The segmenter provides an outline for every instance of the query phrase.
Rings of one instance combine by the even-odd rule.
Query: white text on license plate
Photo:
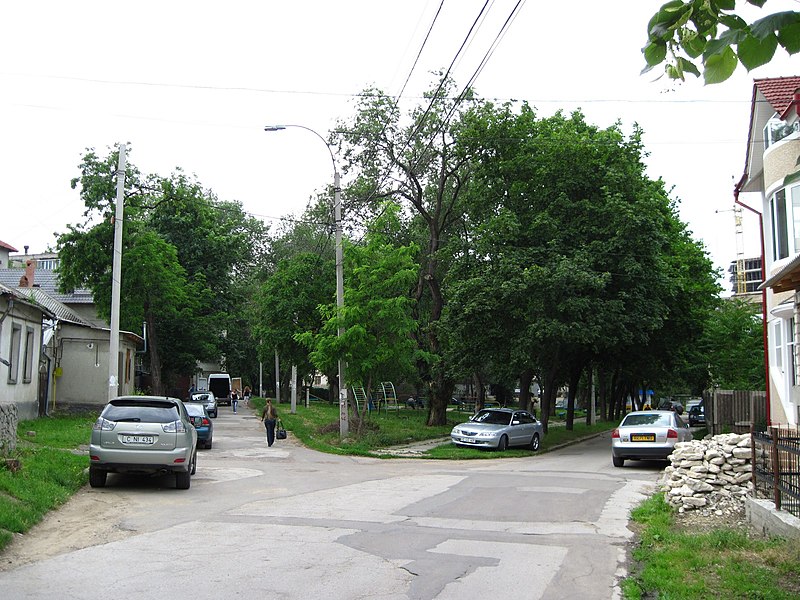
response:
[[[154,442],[154,436],[148,435],[122,435],[122,442],[125,444],[148,445],[152,445]]]

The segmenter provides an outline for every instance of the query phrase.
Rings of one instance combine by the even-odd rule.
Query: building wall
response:
[[[57,408],[100,408],[107,402],[109,393],[109,335],[107,331],[63,323],[57,336],[54,340],[55,371],[51,388],[50,406]],[[118,361],[120,377],[118,395],[134,394],[134,365],[136,353],[136,344],[123,334],[120,338]]]
[[[12,363],[11,368],[0,362],[0,403],[16,403],[19,420],[32,419],[38,417],[39,361],[41,349],[42,311],[21,302],[16,302],[0,325],[0,357]],[[0,299],[0,315],[5,314],[8,307],[8,297],[3,295]]]
[[[765,190],[769,193],[775,184],[783,180],[786,175],[795,171],[797,167],[797,159],[800,152],[800,139],[786,140],[771,146],[764,152],[764,178]]]

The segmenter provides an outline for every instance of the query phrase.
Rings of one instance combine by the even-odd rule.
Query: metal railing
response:
[[[778,510],[784,510],[800,518],[800,432],[792,429],[771,428],[767,431],[752,431],[752,451],[753,481],[756,497],[771,499]]]

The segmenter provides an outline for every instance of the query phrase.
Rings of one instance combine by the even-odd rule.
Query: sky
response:
[[[743,173],[753,78],[800,75],[800,59],[779,50],[771,64],[748,73],[741,67],[728,82],[708,87],[693,77],[681,84],[657,77],[660,70],[641,75],[647,21],[664,0],[523,2],[501,39],[496,40],[518,0],[314,0],[272,1],[142,0],[132,3],[85,0],[78,2],[32,0],[3,4],[0,16],[0,240],[33,254],[55,247],[56,235],[84,218],[79,194],[69,186],[88,147],[104,156],[119,143],[128,143],[128,159],[143,172],[167,176],[179,167],[224,200],[239,200],[247,212],[274,226],[282,216],[300,214],[309,199],[333,180],[330,152],[314,134],[297,128],[266,134],[265,124],[298,124],[325,136],[338,122],[354,115],[356,94],[370,86],[401,97],[400,106],[406,113],[422,102],[420,95],[432,85],[432,72],[449,68],[460,90],[472,77],[483,57],[495,46],[473,85],[478,96],[496,101],[527,101],[542,116],[581,109],[589,123],[606,128],[618,120],[627,134],[636,123],[642,128],[649,177],[663,179],[679,203],[679,215],[719,269],[725,269],[741,250],[747,257],[759,255],[758,219],[744,211],[741,237],[737,240],[732,190]],[[798,10],[797,0],[769,0],[766,11]],[[742,195],[743,200],[760,209],[760,196]],[[423,41],[441,4],[441,11],[423,49]],[[475,34],[467,35],[486,5]]]

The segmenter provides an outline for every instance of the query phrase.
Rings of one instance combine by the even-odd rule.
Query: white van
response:
[[[217,400],[217,404],[231,405],[231,378],[229,374],[225,373],[213,373],[208,375],[208,390],[214,393]]]

